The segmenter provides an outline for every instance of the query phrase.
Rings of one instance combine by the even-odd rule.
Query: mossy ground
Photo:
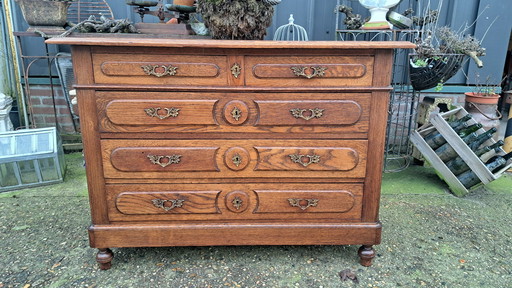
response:
[[[84,170],[80,153],[67,155],[67,173],[64,183],[0,194],[0,287],[246,287],[511,287],[512,271],[510,246],[512,237],[512,176],[506,175],[487,186],[472,192],[464,198],[457,198],[450,194],[446,185],[428,168],[413,166],[402,172],[384,175],[380,215],[384,226],[382,244],[375,247],[378,254],[372,267],[366,268],[359,265],[356,253],[358,246],[293,246],[141,248],[113,249],[115,254],[113,269],[106,271],[99,271],[94,259],[96,250],[89,248],[86,230],[90,222]],[[356,273],[360,283],[342,282],[337,273],[348,268]]]

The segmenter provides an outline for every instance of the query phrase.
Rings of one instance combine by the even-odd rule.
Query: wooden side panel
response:
[[[83,149],[86,164],[87,181],[90,203],[92,220],[93,224],[105,224],[109,223],[107,211],[107,204],[103,174],[103,166],[101,154],[97,151],[101,151],[101,147],[98,126],[97,109],[94,91],[90,90],[77,90],[77,96],[80,113],[80,123],[82,135]],[[73,64],[81,69],[74,69],[76,83],[81,84],[91,84],[95,81],[92,70],[92,62],[90,48],[86,46],[72,46]]]
[[[365,182],[365,191],[363,203],[363,221],[370,222],[378,222],[378,217],[382,177],[382,171],[383,167],[387,117],[387,109],[390,97],[389,92],[373,92],[370,112],[370,128],[368,140],[368,158],[369,162],[367,166]],[[389,71],[392,66],[393,54],[393,50],[377,50],[375,58],[375,71]],[[390,86],[391,78],[392,73],[378,73],[376,72],[373,85],[376,86]]]

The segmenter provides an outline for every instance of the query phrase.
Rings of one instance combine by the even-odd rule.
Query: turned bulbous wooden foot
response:
[[[364,245],[360,247],[358,251],[358,254],[360,258],[360,264],[363,266],[368,267],[372,265],[372,260],[375,256],[376,255],[375,251],[372,246],[373,245]]]
[[[99,250],[96,257],[96,261],[99,263],[101,271],[102,270],[107,270],[111,268],[111,262],[113,258],[113,253],[110,249],[106,248],[101,248],[97,249]]]

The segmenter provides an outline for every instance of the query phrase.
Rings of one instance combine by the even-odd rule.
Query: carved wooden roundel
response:
[[[245,169],[249,163],[250,161],[250,157],[249,153],[246,149],[239,147],[232,147],[225,152],[224,157],[224,161],[226,166],[230,169],[235,171],[239,171]]]
[[[229,124],[234,125],[241,125],[246,122],[249,116],[249,109],[247,105],[242,101],[236,100],[235,100],[228,102],[224,107],[223,114],[224,118]]]
[[[232,212],[239,213],[244,211],[248,208],[249,204],[249,198],[248,194],[242,191],[234,191],[229,193],[228,193],[225,198],[225,204],[228,210]]]

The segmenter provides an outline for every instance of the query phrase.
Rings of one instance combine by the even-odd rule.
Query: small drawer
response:
[[[356,178],[365,176],[367,152],[367,140],[268,140],[264,139],[250,140],[241,139],[237,140],[170,140],[156,139],[154,140],[102,140],[104,173],[106,178],[150,179],[167,178],[195,178],[200,177],[205,179],[226,178],[272,178],[285,177],[306,178],[325,177],[329,178],[350,177]]]
[[[288,221],[311,219],[316,219],[332,216],[335,221],[360,219],[362,203],[363,185],[359,183],[322,184],[318,183],[240,183],[238,184],[110,184],[106,186],[109,217],[110,221],[177,220],[217,220],[234,219],[247,220],[284,219]]]
[[[99,84],[127,84],[150,85],[193,85],[224,86],[228,84],[227,72],[227,56],[172,55],[115,54],[101,53],[94,53],[92,56],[95,82]]]
[[[358,86],[371,86],[373,74],[373,64],[374,58],[371,56],[303,56],[290,57],[282,56],[277,57],[261,56],[250,56],[245,58],[246,74],[246,85],[251,86],[295,87],[335,87]]]

